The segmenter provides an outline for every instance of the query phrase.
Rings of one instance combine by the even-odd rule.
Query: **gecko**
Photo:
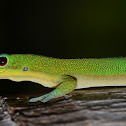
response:
[[[53,88],[55,89],[49,93],[43,95],[39,97],[33,98],[30,99],[29,102],[35,102],[39,101],[44,103],[47,102],[52,99],[64,96],[67,94],[71,93],[74,89],[79,89],[91,87],[112,86],[125,86],[126,84],[126,58],[122,57],[104,58],[93,58],[71,59],[63,59],[43,56],[31,54],[1,54],[0,57],[0,79],[9,79],[11,80],[20,82],[21,81],[29,81],[33,82],[38,83],[46,87]]]

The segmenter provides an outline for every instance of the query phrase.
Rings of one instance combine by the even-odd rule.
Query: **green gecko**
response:
[[[40,101],[44,103],[54,98],[57,98],[65,95],[71,92],[75,89],[87,88],[88,87],[110,86],[122,86],[126,85],[126,58],[121,57],[119,58],[107,58],[95,59],[91,58],[87,59],[86,58],[82,59],[61,59],[36,55],[30,54],[14,54],[10,55],[6,54],[1,54],[0,57],[0,79],[9,79],[15,81],[30,81],[42,84],[43,86],[51,88],[55,88],[53,91],[49,93],[39,97],[30,99],[29,102],[35,102]]]

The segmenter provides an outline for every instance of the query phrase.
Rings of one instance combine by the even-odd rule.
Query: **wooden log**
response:
[[[73,92],[70,96],[66,98],[62,97],[62,98],[55,99],[47,103],[28,103],[25,97],[20,99],[12,99],[12,102],[10,98],[7,101],[10,106],[9,111],[7,114],[8,110],[7,112],[8,107],[3,99],[0,100],[1,102],[0,108],[2,108],[0,114],[1,119],[5,122],[8,122],[4,119],[8,116],[13,123],[18,126],[99,126],[126,126],[126,88],[99,88],[101,89],[96,89],[78,90]],[[8,126],[6,125],[1,125],[1,121],[0,120],[0,126]],[[6,115],[2,115],[5,111]],[[7,107],[2,107],[2,106],[6,106]]]

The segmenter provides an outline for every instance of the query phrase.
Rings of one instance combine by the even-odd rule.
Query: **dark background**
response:
[[[122,1],[116,0],[92,0],[94,1],[86,0],[38,0],[30,1],[24,0],[26,1],[20,0],[9,0],[7,1],[0,1],[0,53],[17,54],[35,54],[54,57],[63,58],[81,58],[92,57],[96,58],[105,57],[111,57],[126,56],[125,50],[126,46],[126,1],[120,0]],[[3,84],[0,89],[5,91]],[[0,83],[6,83],[2,80],[1,79]],[[7,81],[8,84],[12,83],[12,81]]]
[[[0,6],[1,10],[0,31],[0,53],[7,53],[11,54],[16,53],[29,53],[48,56],[63,58],[72,58],[95,57],[103,57],[122,56],[126,56],[125,50],[126,46],[125,41],[126,43],[126,2],[122,0],[121,1],[115,0],[102,0],[104,1],[98,0],[94,1],[86,0],[41,0],[35,1],[10,0],[1,2]]]

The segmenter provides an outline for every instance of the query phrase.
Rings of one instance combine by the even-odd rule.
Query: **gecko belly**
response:
[[[0,79],[9,79],[15,81],[30,81],[41,84],[46,87],[54,87],[58,85],[60,83],[61,75],[55,75],[45,74],[40,72],[36,72],[26,71],[27,72],[21,71],[17,71],[11,70],[7,71],[8,70],[1,72],[0,75]],[[72,76],[77,78],[77,85],[76,89],[91,87],[95,87],[108,86],[125,86],[126,84],[126,76],[124,75],[113,75],[109,76],[101,75],[79,75],[69,74]]]
[[[50,80],[43,79],[41,78],[27,77],[9,77],[8,79],[18,82],[25,81],[29,81],[37,83],[42,85],[46,87],[50,87],[51,88],[56,86],[56,83]]]
[[[19,82],[24,81],[29,81],[33,82],[38,83],[46,87],[55,87],[57,85],[58,81],[58,77],[51,75],[44,74],[40,72],[32,72],[28,71],[30,72],[16,71],[6,71],[0,74],[0,79],[10,79],[10,80]]]
[[[78,89],[91,87],[95,87],[110,86],[126,86],[126,77],[125,75],[113,76],[98,76],[94,75],[96,76],[92,76],[86,75],[88,76],[83,76],[83,77],[81,76],[77,77],[77,87],[76,89]]]

